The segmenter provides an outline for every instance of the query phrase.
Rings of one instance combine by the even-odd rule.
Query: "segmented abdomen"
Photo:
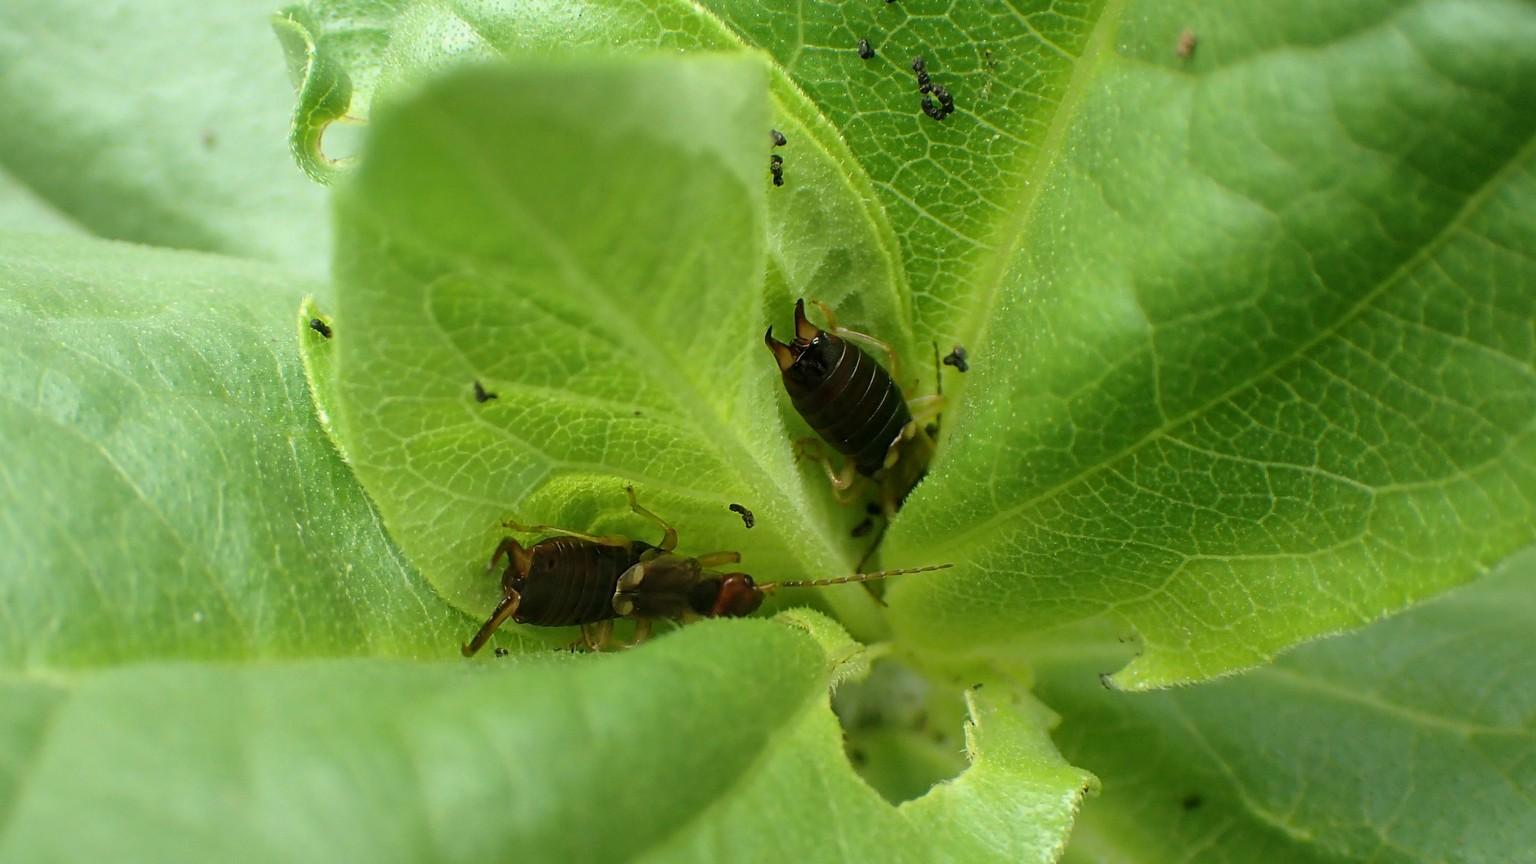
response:
[[[854,461],[860,474],[872,475],[881,468],[890,445],[911,418],[902,393],[884,369],[857,346],[830,334],[821,333],[784,377],[787,390],[796,409],[823,440]]]
[[[638,558],[646,544],[633,544],[628,548],[603,545],[575,538],[557,537],[547,539],[535,545],[528,575],[523,586],[521,599],[513,620],[523,623],[541,626],[566,626],[597,622],[617,617],[612,602],[618,579]]]

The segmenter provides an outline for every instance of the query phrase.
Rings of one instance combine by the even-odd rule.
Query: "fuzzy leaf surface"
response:
[[[1062,653],[1041,678],[1040,693],[1066,716],[1056,738],[1068,756],[1103,777],[1103,794],[1085,804],[1066,861],[1070,864],[1109,861],[1137,864],[1278,861],[1296,862],[1383,861],[1409,864],[1531,861],[1536,854],[1536,689],[1529,685],[1536,671],[1536,555],[1526,553],[1469,586],[1363,631],[1301,647],[1264,668],[1227,680],[1153,694],[1113,692],[1100,686],[1096,674],[1121,662],[1114,652]]]

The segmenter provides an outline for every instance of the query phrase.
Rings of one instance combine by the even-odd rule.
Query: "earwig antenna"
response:
[[[894,576],[941,570],[951,568],[954,564],[947,563],[913,568],[892,569],[819,580],[791,580],[758,584],[759,589],[770,591],[782,587],[822,587],[842,584],[868,582]]]

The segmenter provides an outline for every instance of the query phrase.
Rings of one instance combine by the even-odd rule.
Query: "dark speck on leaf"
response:
[[[509,649],[502,647],[497,647],[494,652],[496,657],[507,657],[510,653]]]
[[[474,394],[477,402],[482,403],[499,398],[497,393],[485,390],[480,382],[477,379],[474,383]]]
[[[868,60],[874,56],[875,52],[871,45],[867,39],[860,39],[858,45],[858,56],[862,59]]]
[[[968,356],[966,350],[963,346],[956,345],[952,351],[943,358],[942,364],[955,367],[959,372],[964,373],[968,371]]]
[[[945,116],[941,109],[937,106],[933,99],[928,97],[924,97],[921,103],[922,110],[929,117],[937,121],[942,121]]]
[[[923,57],[919,56],[914,58],[911,65],[916,77],[920,93],[928,93],[932,90],[932,86]]]
[[[982,689],[985,683],[979,682],[972,685],[971,689],[974,691],[978,691]]]
[[[752,512],[744,506],[740,504],[733,503],[729,505],[729,509],[734,512],[740,514],[745,527],[750,530],[755,525],[755,518]]]
[[[312,318],[309,322],[309,327],[323,337],[328,339],[332,337],[333,333],[332,329],[322,320],[318,318]]]
[[[1197,35],[1191,30],[1187,28],[1182,30],[1178,38],[1176,49],[1177,56],[1182,60],[1186,61],[1192,58],[1198,43]]]
[[[856,524],[850,532],[850,536],[856,538],[865,536],[873,528],[874,524],[872,517],[866,516],[862,521]]]
[[[1199,808],[1203,804],[1203,800],[1202,796],[1196,793],[1191,793],[1183,798],[1181,804],[1184,810],[1189,811]]]
[[[775,129],[770,130],[770,134],[772,145],[776,147],[783,146],[787,143],[787,140],[783,133]]]
[[[851,764],[855,766],[864,766],[867,762],[867,755],[860,748],[851,748],[848,752],[848,756]]]

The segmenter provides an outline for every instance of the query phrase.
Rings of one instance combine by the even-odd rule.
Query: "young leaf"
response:
[[[967,345],[977,371],[948,379],[953,399],[940,458],[887,538],[886,561],[959,560],[965,567],[892,590],[893,616],[903,636],[931,652],[1001,651],[1022,633],[1112,610],[1139,630],[1147,649],[1118,681],[1139,688],[1221,674],[1260,663],[1287,645],[1364,623],[1455,584],[1533,537],[1532,349],[1524,325],[1532,316],[1529,203],[1532,112],[1522,109],[1536,15],[1512,0],[1355,4],[1301,12],[1295,4],[1248,0],[1217,9],[1152,3],[952,5],[939,15],[910,16],[905,3],[810,8],[792,16],[763,15],[756,3],[621,2],[544,8],[400,3],[387,48],[403,76],[467,54],[758,46],[770,53],[782,113],[839,130],[845,150],[831,150],[847,184],[822,183],[826,198],[876,189],[872,237],[897,237],[919,338]],[[921,115],[911,57],[956,97],[957,112],[940,122]],[[775,195],[769,249],[794,249]],[[877,49],[868,61],[853,51],[859,37]]]
[[[450,656],[474,624],[436,599],[390,544],[357,483],[318,428],[293,347],[290,313],[308,285],[287,275],[244,262],[95,241],[7,236],[0,245],[0,328],[6,348],[0,355],[0,433],[7,450],[0,482],[7,518],[0,521],[0,621],[0,665],[12,669],[89,666],[160,657],[223,659],[366,654]]]
[[[0,128],[0,165],[77,225],[100,236],[277,261],[315,277],[325,272],[330,234],[323,193],[298,172],[282,144],[293,97],[266,22],[274,0],[221,0],[207,3],[155,0],[105,4],[92,0],[6,0],[0,24],[0,103],[7,107]]]
[[[1057,736],[1065,752],[1103,777],[1103,796],[1085,804],[1066,861],[1165,862],[1516,861],[1529,859],[1536,830],[1536,779],[1531,772],[1536,723],[1536,605],[1536,556],[1525,553],[1491,577],[1361,632],[1302,647],[1264,668],[1228,680],[1156,694],[1120,694],[1099,686],[1096,673],[1122,662],[1111,652],[1081,655],[1068,662],[1046,664],[1040,692],[1067,717]]]
[[[776,408],[777,372],[762,347],[761,266],[768,121],[763,67],[747,57],[685,60],[591,61],[471,70],[428,87],[413,99],[377,112],[360,169],[338,195],[337,390],[345,448],[401,546],[445,596],[478,612],[490,608],[499,589],[482,571],[507,519],[649,537],[658,529],[627,513],[622,487],[632,483],[646,506],[682,527],[687,550],[737,549],[762,578],[847,572],[845,538],[800,482]],[[852,611],[869,602],[860,587],[832,591]],[[757,516],[750,532],[727,506],[741,502]],[[497,398],[479,401],[475,382]]]

